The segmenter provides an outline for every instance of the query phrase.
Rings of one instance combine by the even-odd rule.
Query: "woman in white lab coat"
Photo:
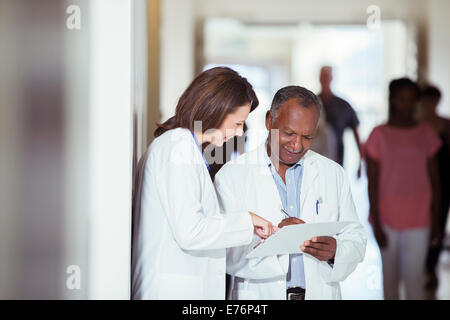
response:
[[[225,299],[225,260],[227,247],[246,245],[251,242],[254,232],[263,239],[271,235],[274,228],[271,223],[251,212],[244,212],[229,214],[220,211],[216,193],[208,171],[209,167],[201,148],[203,142],[220,146],[227,140],[236,135],[242,135],[244,122],[249,114],[258,104],[257,97],[248,81],[230,68],[217,67],[203,72],[196,77],[180,98],[174,116],[159,126],[155,132],[155,139],[144,156],[137,174],[140,181],[138,202],[133,204],[132,277],[131,299]]]

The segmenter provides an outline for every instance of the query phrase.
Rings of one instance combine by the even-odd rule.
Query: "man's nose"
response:
[[[302,146],[301,138],[300,136],[296,136],[292,141],[291,146],[294,152],[295,150],[296,152],[300,150]]]

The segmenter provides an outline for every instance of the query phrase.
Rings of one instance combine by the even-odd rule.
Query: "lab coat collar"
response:
[[[270,158],[267,153],[267,150],[268,140],[266,140],[263,150],[264,150],[263,156],[264,154],[264,159],[266,163],[267,166],[271,167],[273,164],[272,160]],[[303,166],[304,158],[303,156],[298,162],[293,165],[293,167],[302,166]]]
[[[317,167],[317,155],[313,150],[308,150],[302,158],[303,173],[301,190],[300,197],[300,203],[302,209],[307,198],[307,197],[314,189],[314,180],[318,177],[319,171]],[[267,154],[266,149],[266,144],[264,143],[258,147],[257,154],[257,160],[263,171],[267,170],[267,171],[271,178],[270,169],[267,161],[271,161]],[[275,186],[275,182],[271,179],[273,186]]]
[[[271,161],[267,154],[266,147],[266,143],[262,143],[258,148],[257,153],[257,160],[260,165],[264,166],[268,166],[271,162]],[[316,154],[313,150],[308,150],[305,154],[297,163],[301,164],[304,168],[305,169],[306,168],[314,165],[317,159]],[[314,177],[317,176],[318,171],[314,170]]]

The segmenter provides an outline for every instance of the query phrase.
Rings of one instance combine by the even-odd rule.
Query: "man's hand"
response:
[[[302,220],[294,217],[290,217],[290,218],[283,219],[279,224],[278,227],[281,228],[285,226],[298,224],[302,224],[306,223]]]
[[[311,255],[321,261],[327,261],[335,258],[335,256],[337,245],[335,238],[327,236],[318,236],[314,237],[310,240],[305,241],[303,245],[299,247],[303,252]]]

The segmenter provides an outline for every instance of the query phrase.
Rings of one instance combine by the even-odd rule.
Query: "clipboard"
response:
[[[300,247],[306,240],[310,240],[315,236],[332,236],[341,232],[345,227],[354,222],[346,221],[341,222],[328,222],[310,223],[291,225],[282,228],[277,232],[262,242],[246,255],[248,259],[260,257],[288,254],[302,253]]]

